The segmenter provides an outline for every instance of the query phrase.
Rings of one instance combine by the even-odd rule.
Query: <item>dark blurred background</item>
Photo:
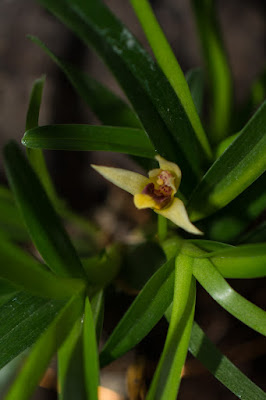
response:
[[[25,37],[29,34],[36,35],[58,55],[71,62],[102,82],[122,96],[123,94],[107,69],[92,51],[88,49],[59,22],[33,0],[0,0],[0,148],[9,140],[14,139],[20,141],[24,132],[25,119],[30,92],[34,80],[46,73],[46,80],[39,124],[64,123],[82,123],[97,124],[98,122],[82,100],[81,101],[63,75],[43,51]],[[237,104],[244,102],[252,82],[262,71],[265,66],[265,0],[218,0],[217,5],[224,40],[233,74],[235,97]],[[106,184],[94,176],[89,166],[92,161],[117,165],[123,167],[130,165],[128,159],[122,155],[102,153],[93,154],[73,152],[47,152],[46,156],[57,190],[75,210],[86,213],[106,199]],[[157,16],[184,72],[194,67],[202,66],[199,44],[189,0],[153,0],[152,2]],[[199,303],[202,307],[197,310],[197,318],[201,325],[214,341],[227,348],[235,348],[238,343],[238,334],[245,341],[257,341],[257,335],[253,335],[249,329],[234,321],[222,310],[215,305],[204,292],[199,292]],[[184,379],[181,387],[180,400],[222,399],[227,400],[236,398],[211,377],[203,371],[204,380],[200,374],[194,378]],[[110,7],[136,35],[143,44],[148,48],[144,35],[128,2],[124,0],[105,0]],[[265,299],[262,285],[258,287],[253,283],[246,284],[235,282],[234,287],[257,304],[263,306]],[[261,354],[255,361],[239,364],[245,372],[259,384],[263,385],[263,358]],[[2,156],[0,156],[0,183],[6,183],[3,169]],[[127,302],[121,293],[115,295],[114,300],[118,304]],[[165,334],[166,325],[162,324],[155,335]],[[115,368],[115,373],[124,368],[124,360]],[[40,400],[47,393],[42,389],[38,395]],[[123,201],[119,202],[117,207],[122,207]],[[52,391],[48,394],[53,398],[55,395]]]

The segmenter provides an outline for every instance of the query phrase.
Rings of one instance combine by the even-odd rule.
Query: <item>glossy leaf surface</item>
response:
[[[61,345],[67,336],[74,323],[81,314],[83,309],[83,300],[80,296],[71,298],[44,333],[34,345],[29,355],[24,363],[18,376],[10,388],[4,400],[14,400],[19,398],[21,400],[28,400],[33,393],[44,373],[47,367],[49,362],[54,354]]]
[[[244,298],[233,289],[216,269],[208,259],[203,259],[195,258],[193,266],[193,273],[196,278],[208,293],[212,296],[214,300],[235,317],[248,326],[261,334],[266,335],[266,312]]]
[[[234,141],[226,150],[215,162],[207,172],[201,182],[192,195],[188,207],[190,216],[193,221],[204,217],[225,206],[234,199],[266,171],[266,160],[265,156],[266,148],[266,102],[265,101]]]
[[[211,253],[207,255],[218,270],[224,277],[229,278],[247,278],[266,277],[266,244],[258,244],[233,247]]]
[[[191,333],[191,337],[189,346],[189,350],[218,380],[240,399],[245,400],[253,399],[260,400],[265,400],[265,393],[245,375],[224,355],[218,349],[210,340],[196,322],[194,322]]]
[[[114,74],[130,100],[156,150],[167,159],[178,162],[182,165],[183,175],[182,190],[185,194],[189,192],[197,181],[200,173],[199,169],[197,145],[192,127],[182,106],[169,83],[155,63],[135,39],[133,35],[124,27],[100,1],[96,0],[89,2],[60,0],[56,2],[49,0],[38,0],[69,27],[85,42],[92,45],[109,67]],[[189,157],[193,151],[194,157]]]
[[[148,0],[131,0],[131,3],[141,24],[158,63],[174,90],[188,117],[195,133],[202,147],[208,156],[211,157],[211,150],[193,101],[190,93],[189,88],[181,68],[154,14],[151,6]]]
[[[31,346],[52,321],[66,302],[62,300],[50,300],[32,296],[32,295],[20,292],[1,307],[0,314],[0,367],[2,367],[26,349]]]
[[[123,127],[96,126],[86,125],[69,125],[53,125],[40,127],[27,131],[24,136],[22,142],[26,146],[32,148],[59,150],[100,151],[111,151],[123,153],[150,158],[154,158],[156,153],[148,138],[143,130]]]

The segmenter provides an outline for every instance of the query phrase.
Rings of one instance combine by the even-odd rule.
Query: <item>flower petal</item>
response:
[[[138,209],[151,208],[159,209],[160,208],[154,199],[150,196],[146,194],[139,193],[134,196],[134,204]]]
[[[138,193],[141,193],[145,186],[150,183],[149,179],[142,175],[134,172],[118,168],[109,167],[94,165],[90,165],[105,178],[117,186],[126,191],[134,195]]]
[[[155,210],[155,212],[170,220],[178,226],[190,233],[202,235],[203,233],[191,223],[188,217],[187,212],[183,203],[180,199],[176,198],[174,198],[173,203],[168,208],[161,210]]]
[[[159,164],[161,170],[167,170],[174,173],[176,175],[178,183],[179,184],[181,180],[182,174],[180,169],[177,164],[174,163],[166,160],[162,157],[159,155],[155,156],[155,157]]]

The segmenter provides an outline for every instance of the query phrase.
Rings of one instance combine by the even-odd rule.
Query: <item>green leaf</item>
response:
[[[203,72],[201,68],[196,68],[189,70],[186,74],[186,78],[191,94],[194,103],[197,111],[200,116],[201,114],[203,101],[204,87],[204,77]]]
[[[58,274],[64,277],[84,277],[84,273],[79,259],[60,221],[51,205],[47,196],[37,177],[20,150],[16,143],[10,142],[4,150],[5,165],[8,179],[15,196],[25,222],[32,238],[38,250],[49,267]]]
[[[12,284],[8,281],[4,279],[0,278],[0,307],[4,304],[10,300],[10,298],[14,297],[17,292],[18,292],[18,288],[14,285]]]
[[[86,297],[85,310],[84,320],[83,341],[83,347],[84,367],[87,396],[88,400],[98,400],[98,386],[100,381],[99,374],[99,364],[97,343],[96,336],[94,318],[89,300]]]
[[[37,79],[35,81],[31,92],[30,99],[26,119],[26,130],[33,128],[37,126],[38,126],[39,115],[42,97],[44,83],[45,81],[45,76],[41,77],[43,78]]]
[[[63,300],[50,300],[38,297],[35,297],[26,293],[21,292],[17,294],[0,308],[0,368],[5,365],[23,351],[33,344],[40,335],[48,326],[58,313],[65,303]]]
[[[152,8],[147,0],[132,0],[130,1],[141,24],[158,63],[174,90],[179,100],[183,107],[192,126],[196,136],[207,156],[210,158],[212,153],[207,139],[190,93],[189,88],[181,68],[153,12]]]
[[[59,351],[58,357],[59,365],[59,379],[61,391],[59,396],[60,400],[86,400],[98,400],[97,393],[99,381],[99,371],[98,353],[92,313],[88,298],[85,299],[85,312],[84,317],[77,320],[70,334]]]
[[[39,178],[42,184],[45,189],[50,200],[56,204],[58,201],[56,193],[48,171],[46,165],[45,160],[43,154],[41,150],[33,149],[27,149],[27,155],[31,165],[35,171]],[[37,79],[34,83],[32,90],[26,118],[26,130],[28,130],[37,127],[38,125],[39,114],[45,77],[40,78],[42,79]]]
[[[194,318],[195,300],[195,280],[192,276],[192,272],[193,258],[187,256],[180,253],[175,261],[175,277],[174,296],[170,323],[163,351],[155,373],[147,396],[147,400],[159,399],[162,400],[176,400],[181,378],[181,373],[187,354],[191,330]]]
[[[32,294],[38,296],[61,299],[72,295],[76,292],[81,290],[84,286],[83,281],[77,279],[59,278],[46,269],[43,265],[38,262],[20,248],[5,240],[0,235],[0,277],[5,279],[14,284],[20,289],[28,291]]]
[[[91,306],[93,317],[97,341],[99,343],[102,331],[104,316],[104,293],[102,289],[101,291],[99,291],[92,297],[91,302]]]
[[[120,97],[116,95],[106,87],[94,79],[80,71],[72,65],[58,57],[42,42],[36,37],[29,35],[28,37],[45,51],[64,73],[77,92],[89,106],[102,123],[106,125],[125,126],[140,128],[142,127],[135,113]]]
[[[251,328],[260,333],[266,335],[266,312],[247,300],[236,292],[226,281],[208,259],[203,259],[195,258],[193,269],[193,274],[206,291],[210,294],[213,299],[236,318]]]
[[[263,173],[258,179],[230,203],[225,207],[214,214],[207,219],[206,222],[204,231],[207,236],[214,240],[225,242],[236,243],[240,243],[245,240],[244,236],[258,226],[263,219],[263,214],[266,202],[266,173]],[[264,235],[264,239],[257,240],[258,242],[266,240]]]
[[[17,399],[24,400],[28,400],[35,388],[38,384],[44,373],[50,360],[57,350],[65,340],[70,330],[77,319],[81,314],[83,310],[83,298],[80,296],[73,296],[54,320],[45,332],[35,344],[25,362],[17,378],[9,390],[4,400],[13,400]]]
[[[109,67],[126,93],[156,150],[167,159],[178,162],[182,166],[183,178],[181,185],[181,191],[187,195],[195,185],[200,174],[199,165],[199,151],[196,147],[194,132],[187,115],[168,81],[152,59],[140,45],[133,36],[112,14],[101,1],[95,0],[88,2],[60,0],[56,2],[49,0],[40,0],[38,1],[59,18],[79,36],[84,42],[93,46]]]
[[[194,322],[191,333],[191,337],[189,345],[189,350],[215,377],[217,379],[240,399],[245,400],[255,399],[258,400],[265,400],[265,393],[246,376],[226,357],[220,352],[204,333],[197,323]]]
[[[22,142],[26,147],[57,150],[102,151],[111,151],[123,153],[150,158],[154,158],[156,153],[144,131],[139,129],[123,127],[95,126],[87,125],[52,125],[39,127],[25,132]]]
[[[265,101],[234,141],[221,156],[215,162],[207,172],[198,186],[192,195],[188,207],[190,214],[190,218],[194,221],[203,218],[228,204],[264,173],[266,166],[266,160],[265,156],[266,148],[266,103]]]
[[[28,233],[25,226],[18,209],[15,204],[13,196],[10,190],[4,186],[0,186],[0,227],[1,233],[5,235],[6,237],[14,240],[23,241],[28,241],[29,239]]]
[[[86,399],[85,382],[85,378],[83,364],[83,353],[81,331],[82,333],[82,317],[78,318],[71,331],[58,352],[58,375],[60,388],[59,397],[60,400],[71,400],[74,398],[77,400]]]
[[[253,245],[249,245],[234,247],[226,248],[222,250],[207,254],[206,257],[210,258],[211,261],[222,275],[227,278],[249,278],[266,277],[266,244],[255,244]]]
[[[215,241],[208,240],[194,239],[189,239],[188,242],[194,244],[201,249],[208,252],[214,252],[222,250],[233,247],[231,245]]]
[[[192,4],[194,8],[197,25],[205,62],[207,68],[210,87],[211,97],[210,133],[210,136],[213,142],[218,142],[227,135],[231,115],[232,97],[232,81],[231,74],[220,31],[218,21],[216,17],[216,2],[213,0],[193,0]]]
[[[174,260],[172,259],[160,268],[150,279],[136,298],[116,327],[107,341],[100,355],[100,363],[102,367],[121,356],[132,348],[144,338],[161,318],[168,307],[172,302],[174,286]]]

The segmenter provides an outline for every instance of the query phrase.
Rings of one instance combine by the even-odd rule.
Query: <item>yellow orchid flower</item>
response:
[[[174,197],[179,187],[181,180],[181,170],[175,163],[167,161],[162,157],[158,155],[155,157],[159,164],[159,168],[149,171],[149,178],[134,172],[122,169],[95,165],[91,166],[105,178],[127,192],[131,193],[134,197],[134,204],[138,209],[151,208],[157,213],[170,220],[178,226],[191,233],[196,234],[202,234],[202,232],[191,223],[189,219],[183,202],[179,199]]]

